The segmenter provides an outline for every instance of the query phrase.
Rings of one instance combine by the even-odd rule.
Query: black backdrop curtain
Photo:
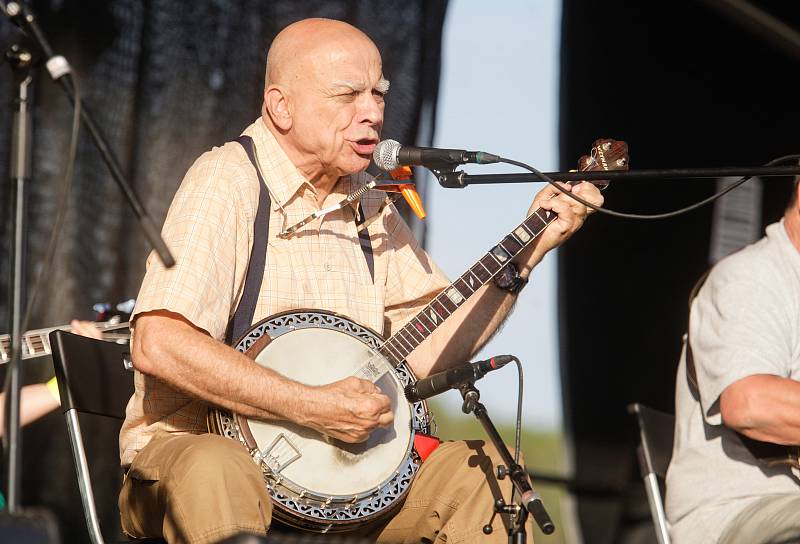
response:
[[[80,79],[84,106],[90,109],[147,209],[159,226],[186,168],[205,150],[233,138],[259,115],[267,47],[276,33],[291,22],[311,16],[345,20],[364,30],[377,44],[383,55],[384,73],[393,82],[386,109],[384,136],[408,143],[432,139],[439,74],[440,45],[446,2],[328,0],[284,1],[232,0],[79,0],[41,0],[31,4],[56,52],[67,57]],[[31,319],[31,327],[61,324],[74,317],[93,318],[92,305],[99,301],[117,302],[136,296],[149,247],[86,131],[82,131],[70,207],[51,275]],[[29,285],[41,262],[54,217],[57,188],[65,165],[72,109],[59,89],[38,69],[35,84],[33,179],[30,185],[28,277]],[[66,542],[86,541],[86,537],[61,414],[54,414],[25,429],[23,503],[53,507],[59,515]],[[7,180],[11,124],[12,77],[9,67],[0,66],[0,131],[0,177]],[[7,331],[7,300],[9,259],[8,182],[0,183],[0,204],[4,219],[0,233],[0,332]],[[115,497],[102,484],[98,499],[106,525],[115,524]],[[26,364],[23,380],[38,381],[53,376],[50,361]],[[10,23],[0,20],[0,44],[7,46],[18,33]],[[112,462],[103,473],[113,481],[118,471]],[[89,437],[91,443],[106,440],[112,431]]]
[[[646,2],[564,0],[562,34],[560,155],[562,168],[571,167],[597,137],[612,137],[629,142],[632,168],[709,167],[759,165],[784,154],[800,152],[798,97],[795,82],[800,61],[729,20],[703,2],[650,3]],[[696,280],[708,267],[712,212],[710,206],[679,218],[656,222],[634,222],[597,215],[559,252],[562,380],[565,419],[575,467],[576,508],[585,543],[655,542],[634,455],[635,423],[626,412],[627,403],[642,402],[673,413],[674,384],[681,338],[686,326],[688,293]],[[689,180],[662,182],[637,181],[613,183],[605,194],[607,208],[651,214],[677,208],[713,193],[714,181]],[[788,195],[788,179],[764,180],[763,224],[781,217]],[[800,10],[794,3],[753,2],[800,30]]]

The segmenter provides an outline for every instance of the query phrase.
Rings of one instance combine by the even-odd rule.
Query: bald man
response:
[[[271,199],[265,267],[252,322],[287,310],[320,309],[335,312],[389,336],[420,310],[449,283],[381,193],[368,191],[360,203],[372,249],[371,264],[362,252],[354,207],[341,208],[284,239],[277,234],[318,210],[338,202],[370,179],[364,172],[381,133],[385,96],[389,88],[377,48],[367,36],[347,23],[312,18],[290,25],[277,36],[269,49],[262,115],[243,132],[255,145],[252,160],[239,142],[232,142],[203,154],[188,171],[170,208],[162,233],[177,259],[177,265],[166,271],[152,254],[132,318],[135,389],[120,437],[121,456],[127,475],[120,497],[123,530],[132,537],[163,537],[172,542],[214,542],[240,532],[264,534],[271,524],[271,502],[258,467],[238,442],[205,433],[208,406],[218,406],[249,418],[286,420],[346,442],[363,442],[375,428],[393,423],[390,401],[373,383],[353,377],[319,387],[303,385],[255,363],[222,342],[244,289],[250,256],[256,252],[254,231],[262,179]],[[363,529],[360,534],[385,542],[507,540],[498,517],[492,538],[481,534],[493,508],[492,449],[478,442],[442,444],[423,464],[401,509]],[[532,247],[517,256],[508,286],[486,285],[406,359],[418,378],[469,359],[497,329],[513,305],[519,287],[546,252],[563,242],[581,226],[589,210],[549,188],[535,196],[532,209],[541,206],[559,215]],[[598,205],[603,201],[595,187],[581,183],[573,191]]]

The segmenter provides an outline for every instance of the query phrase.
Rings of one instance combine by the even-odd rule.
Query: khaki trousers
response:
[[[122,529],[130,536],[136,538],[164,538],[171,543],[212,543],[240,533],[266,534],[270,524],[272,506],[259,469],[243,447],[232,440],[216,435],[172,435],[164,433],[156,435],[137,455],[127,474],[119,499]],[[494,532],[488,536],[483,534],[482,527],[490,520],[495,500],[501,497],[510,501],[511,482],[507,479],[498,483],[494,469],[501,459],[492,445],[479,441],[444,442],[423,464],[401,509],[391,517],[359,529],[354,535],[387,544],[436,543],[507,543],[507,518],[496,515],[493,525]],[[526,528],[530,539],[532,528],[530,521]]]

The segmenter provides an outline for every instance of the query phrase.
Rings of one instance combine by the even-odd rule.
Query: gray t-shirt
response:
[[[675,440],[672,461],[667,474],[666,510],[673,540],[677,544],[716,542],[726,525],[744,508],[759,498],[773,494],[800,493],[800,479],[786,468],[769,469],[760,464],[744,446],[737,434],[723,425],[719,408],[719,398],[724,389],[739,379],[756,374],[765,374],[800,380],[800,254],[791,242],[781,221],[768,226],[765,238],[717,263],[692,305],[690,324],[690,338],[696,370],[700,399],[695,397],[687,381],[685,351],[682,355],[677,375]]]

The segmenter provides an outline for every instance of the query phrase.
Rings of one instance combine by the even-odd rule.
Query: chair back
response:
[[[636,416],[640,435],[640,467],[643,477],[652,473],[664,479],[672,456],[675,416],[638,403],[633,403],[628,408],[629,412]]]
[[[56,330],[49,334],[55,372],[59,388],[63,412],[73,409],[79,412],[124,419],[126,406],[134,390],[132,366],[130,362],[128,345],[93,339],[60,330]]]

